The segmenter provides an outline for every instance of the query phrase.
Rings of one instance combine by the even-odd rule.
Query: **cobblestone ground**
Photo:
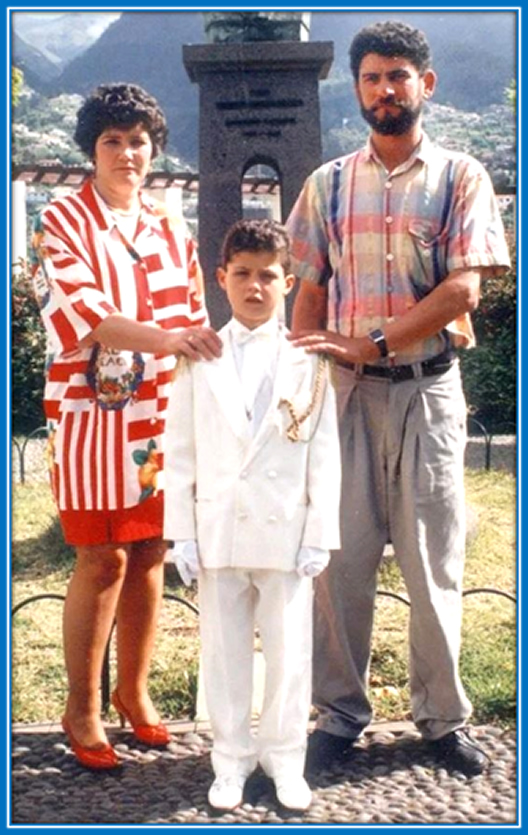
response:
[[[162,751],[136,746],[130,733],[109,729],[109,736],[122,760],[122,767],[110,773],[90,772],[79,766],[60,732],[19,730],[14,733],[11,812],[11,824],[240,824],[244,825],[269,824],[513,824],[517,821],[516,766],[516,734],[487,726],[472,729],[472,733],[491,758],[485,773],[469,779],[438,764],[411,725],[398,732],[380,729],[370,733],[346,760],[321,774],[313,784],[313,804],[303,815],[282,809],[278,803],[271,782],[257,771],[246,784],[243,806],[230,813],[216,814],[207,804],[207,792],[213,777],[209,760],[210,740],[207,734],[175,732],[169,748]]]

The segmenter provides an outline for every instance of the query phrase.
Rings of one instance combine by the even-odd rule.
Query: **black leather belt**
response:
[[[422,376],[427,377],[444,373],[451,368],[455,360],[454,355],[450,352],[445,352],[425,361],[411,365],[379,366],[340,362],[339,364],[356,371],[359,376],[370,376],[389,380],[394,383],[410,380]]]

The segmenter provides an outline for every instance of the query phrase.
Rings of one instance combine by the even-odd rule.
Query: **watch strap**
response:
[[[380,329],[375,329],[368,333],[368,338],[375,343],[378,348],[381,358],[388,358],[389,354],[387,343],[385,337],[383,333]]]

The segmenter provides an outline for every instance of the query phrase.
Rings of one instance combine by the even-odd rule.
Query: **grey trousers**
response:
[[[447,373],[398,383],[378,379],[357,377],[353,371],[338,368],[338,395],[343,471],[341,513],[342,549],[333,553],[328,569],[315,581],[313,700],[319,712],[317,727],[340,736],[355,738],[373,717],[367,693],[377,574],[385,545],[391,541],[411,600],[409,639],[411,707],[414,722],[425,738],[436,739],[464,725],[472,710],[458,675],[462,606],[462,581],[465,551],[465,510],[463,473],[466,432],[466,409],[457,362]]]

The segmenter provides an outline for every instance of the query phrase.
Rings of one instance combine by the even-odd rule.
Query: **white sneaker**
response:
[[[217,776],[210,788],[208,795],[209,804],[213,807],[218,809],[231,810],[236,808],[242,803],[243,789],[247,778],[239,774],[222,774]]]
[[[295,777],[281,777],[274,780],[278,799],[283,806],[289,809],[304,811],[310,806],[312,798],[312,793],[305,779],[300,775]]]

